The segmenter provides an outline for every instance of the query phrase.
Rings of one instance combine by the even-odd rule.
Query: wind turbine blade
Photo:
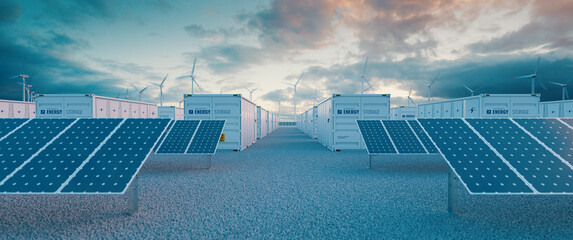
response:
[[[365,75],[367,70],[368,60],[368,56],[365,61],[364,69],[363,70],[362,75]]]
[[[463,84],[463,87],[467,89],[468,91],[472,92],[474,91],[467,86],[468,85]]]
[[[530,78],[534,76],[533,74],[528,74],[530,75],[519,76],[513,78],[515,79],[521,79]]]
[[[154,83],[150,83],[157,86],[162,86],[160,84]]]
[[[431,86],[435,81],[437,81],[440,75],[440,73],[438,73],[435,78],[431,81],[430,81],[429,85]]]
[[[410,98],[412,90],[411,86],[409,92],[408,97],[409,98]]]
[[[194,73],[194,71],[196,63],[196,58],[195,56],[194,61],[191,75],[195,74]]]
[[[571,77],[566,83],[565,81],[565,85],[567,85],[572,79],[573,81],[573,77]]]
[[[357,75],[355,76],[350,76],[344,77],[347,79],[361,78],[363,76],[361,75]]]
[[[143,93],[147,88],[148,90],[148,87],[143,88],[140,92],[139,90],[139,93]]]
[[[551,82],[548,83],[551,84],[559,86],[563,86],[564,84],[551,81]]]
[[[537,81],[544,90],[547,90],[547,88],[543,82],[541,80],[537,79]]]
[[[303,74],[302,72],[299,78],[295,84],[294,83],[295,86],[299,83],[303,76]]]
[[[178,77],[175,79],[182,79],[187,78],[192,76],[190,75],[185,75],[183,76]]]
[[[132,83],[132,87],[138,92],[141,91],[133,84]]]
[[[538,56],[538,60],[537,61],[535,70],[534,75],[536,75],[540,61],[540,56]]]
[[[251,91],[253,92],[258,89],[258,87],[254,89]]]
[[[16,75],[18,76],[13,76],[9,78],[12,79],[20,78],[20,75]]]
[[[168,73],[164,78],[160,85],[164,85],[163,84],[166,80],[167,76],[168,78]]]
[[[251,90],[246,87],[243,88],[245,89],[249,92],[253,92]]]

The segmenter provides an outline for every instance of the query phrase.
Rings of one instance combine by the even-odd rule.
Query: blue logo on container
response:
[[[210,110],[195,110],[195,114],[210,114]]]
[[[337,113],[338,114],[342,114],[342,110],[338,110]]]

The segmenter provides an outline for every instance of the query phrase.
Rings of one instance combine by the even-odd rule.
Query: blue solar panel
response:
[[[450,165],[464,184],[470,193],[533,193],[533,190],[528,187],[522,179],[507,165],[460,119],[420,119],[418,120],[434,142]]]
[[[68,178],[89,156],[120,123],[122,119],[80,119],[66,131],[17,172],[0,187],[0,192],[17,192],[21,193],[36,192],[55,192]]]
[[[198,120],[179,120],[174,123],[172,128],[162,143],[157,152],[158,153],[184,153],[189,145],[198,126],[200,121]]]
[[[539,193],[556,193],[573,192],[573,170],[541,145],[508,119],[468,119],[467,121],[523,176]]]
[[[72,123],[76,119],[33,119],[27,123],[16,131],[0,142],[0,178],[2,181],[34,154]]]
[[[559,119],[561,120],[567,124],[568,126],[573,127],[573,119],[569,118],[561,118],[563,119]]]
[[[187,153],[195,153],[210,154],[214,154],[216,150],[225,122],[225,120],[202,120],[192,141],[188,148]]]
[[[63,193],[123,193],[137,173],[153,147],[168,124],[171,119],[127,119],[107,141],[101,148],[77,173],[62,190]]]
[[[408,120],[408,122],[414,131],[414,132],[418,137],[426,149],[428,153],[438,153],[438,150],[432,142],[424,130],[416,120]]]
[[[167,127],[163,132],[158,142],[155,146],[153,150],[153,152],[157,152],[158,149],[165,138],[171,129],[175,122],[175,120],[171,120],[173,121],[170,121]]]
[[[405,120],[382,120],[382,122],[393,141],[394,144],[399,153],[426,153],[426,152],[418,139],[410,127]]]
[[[6,135],[24,123],[25,122],[29,120],[27,119],[21,119],[17,118],[9,119],[11,118],[7,118],[5,119],[0,119],[0,138],[4,137]]]
[[[569,161],[569,163],[573,163],[573,130],[558,120],[556,119],[515,119],[516,122],[523,127],[564,159]]]
[[[356,120],[367,148],[368,154],[388,154],[397,153],[385,129],[380,120]]]

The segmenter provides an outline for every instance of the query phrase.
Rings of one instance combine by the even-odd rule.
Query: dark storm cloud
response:
[[[20,15],[21,17],[22,8],[20,5],[14,2],[10,1],[0,1],[0,24],[13,22],[19,19]]]

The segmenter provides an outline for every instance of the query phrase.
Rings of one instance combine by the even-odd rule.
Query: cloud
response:
[[[0,24],[2,23],[6,23],[13,22],[19,19],[21,15],[22,11],[22,7],[18,4],[14,2],[10,1],[0,1]]]
[[[212,70],[214,74],[231,74],[257,64],[261,62],[265,62],[271,59],[272,53],[260,48],[242,45],[228,44],[219,44],[212,46],[203,48],[197,52],[185,53],[183,54],[189,59],[190,63],[195,56],[202,56],[200,58],[206,62],[210,70]]]
[[[530,48],[541,47],[548,50],[562,49],[571,52],[573,49],[573,30],[570,25],[573,20],[573,16],[571,13],[573,10],[573,2],[565,0],[552,1],[550,5],[545,1],[537,1],[532,5],[531,21],[519,29],[488,41],[484,41],[473,44],[469,46],[472,51],[478,53],[506,53],[525,50]]]

